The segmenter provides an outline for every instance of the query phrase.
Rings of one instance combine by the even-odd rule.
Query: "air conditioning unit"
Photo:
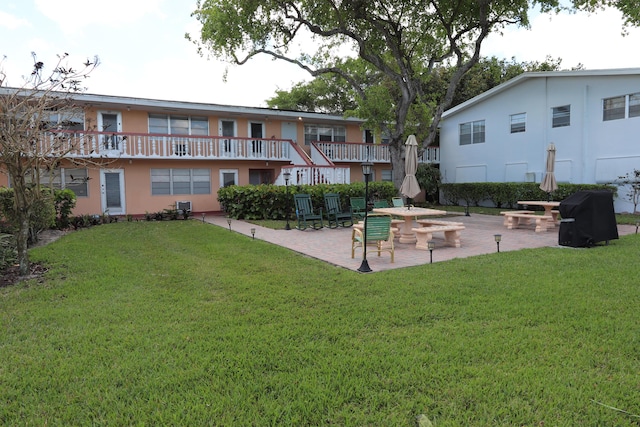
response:
[[[192,210],[192,202],[190,201],[176,201],[175,206],[176,204],[176,210],[180,211],[181,212],[185,210],[189,212],[193,211]]]

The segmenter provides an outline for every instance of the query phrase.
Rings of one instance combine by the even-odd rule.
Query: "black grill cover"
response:
[[[589,247],[601,242],[619,238],[613,203],[613,193],[604,190],[600,191],[579,191],[566,198],[560,203],[559,212],[562,218],[559,231],[559,245],[575,247]]]

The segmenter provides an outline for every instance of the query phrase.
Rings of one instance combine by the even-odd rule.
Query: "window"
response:
[[[220,179],[221,187],[226,187],[234,185],[238,185],[238,170],[234,169],[220,169]]]
[[[510,115],[510,133],[516,133],[525,132],[526,128],[526,113],[521,113],[517,114]]]
[[[603,99],[603,121],[608,121],[629,118],[636,117],[640,117],[640,93],[636,93],[634,94],[626,95]]]
[[[51,173],[46,170],[40,170],[39,175],[40,184],[47,187],[51,186],[55,189],[68,189],[74,192],[77,197],[88,197],[88,174],[87,169],[79,168],[61,168],[55,170]],[[34,181],[32,177],[28,176],[27,179],[30,182]]]
[[[620,97],[609,98],[603,100],[603,121],[607,121],[621,119],[625,118],[626,103],[625,96],[618,96]]]
[[[640,93],[637,93],[629,95],[629,117],[640,117]]]
[[[477,121],[460,124],[460,145],[466,145],[480,143],[485,143],[485,120],[481,120]]]
[[[385,182],[392,182],[393,180],[392,170],[388,169],[389,170],[382,170],[381,173],[381,180]]]
[[[561,127],[570,126],[570,104],[565,106],[555,107],[552,110],[552,127],[554,128]]]
[[[211,188],[210,171],[206,169],[166,169],[151,169],[151,187],[152,195],[173,195],[196,194],[211,194]]]
[[[185,135],[192,135],[205,136],[209,134],[208,123],[208,119],[204,117],[170,115],[154,114],[149,114],[149,133],[162,134]]]
[[[84,130],[84,111],[80,110],[51,111],[45,112],[47,128],[51,129],[76,130],[80,131]]]
[[[310,145],[314,141],[342,142],[346,142],[346,131],[345,127],[341,126],[313,125],[305,125],[305,145]]]
[[[253,185],[268,184],[272,184],[274,181],[273,177],[274,175],[274,171],[270,169],[249,169],[249,184]]]

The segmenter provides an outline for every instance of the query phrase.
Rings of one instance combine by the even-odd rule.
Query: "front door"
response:
[[[98,131],[107,133],[101,134],[101,140],[104,150],[121,150],[120,143],[121,137],[117,134],[122,131],[122,126],[120,113],[116,112],[108,112],[104,111],[98,113]]]
[[[126,213],[125,204],[124,181],[124,170],[101,170],[101,193],[102,209],[103,213],[110,215],[123,215]]]

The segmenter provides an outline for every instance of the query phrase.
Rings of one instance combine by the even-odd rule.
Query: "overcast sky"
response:
[[[198,36],[198,22],[191,16],[196,0],[111,0],[107,2],[87,0],[0,0],[0,55],[5,56],[3,66],[9,77],[9,85],[19,86],[21,76],[31,71],[31,52],[36,52],[45,65],[54,65],[56,53],[68,52],[73,66],[97,55],[102,63],[92,74],[87,84],[90,93],[259,107],[266,106],[265,100],[273,96],[276,89],[289,89],[293,83],[309,79],[309,75],[292,64],[256,57],[244,66],[229,66],[216,60],[199,57],[195,46],[184,38],[185,32]],[[547,55],[563,59],[562,68],[571,68],[580,63],[589,69],[640,67],[640,29],[632,29],[626,37],[622,37],[622,20],[619,11],[610,10],[593,15],[582,14],[536,15],[531,29],[507,29],[503,35],[491,35],[484,45],[482,55],[522,61],[543,61]],[[224,77],[226,67],[228,71],[226,83]]]

